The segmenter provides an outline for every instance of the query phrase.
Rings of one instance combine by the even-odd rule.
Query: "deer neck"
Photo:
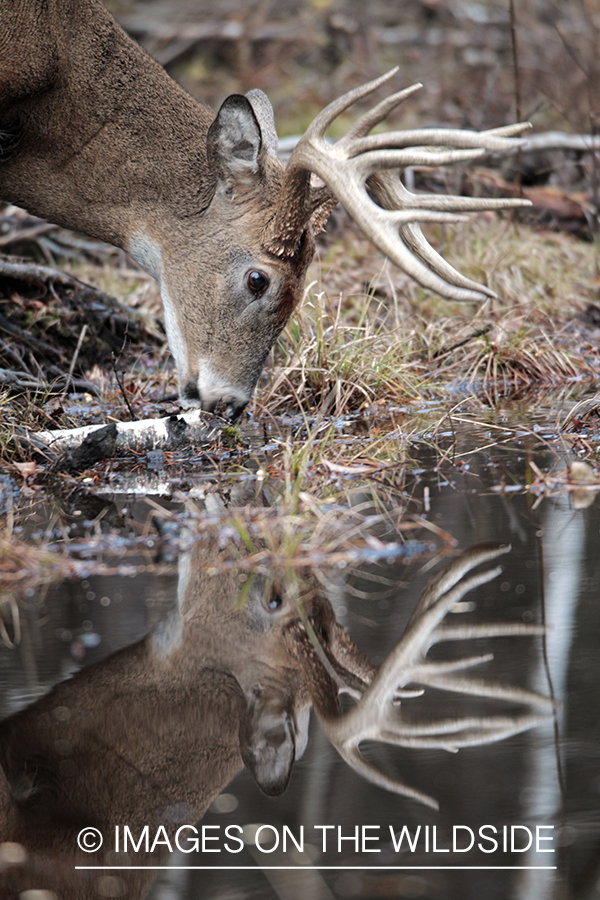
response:
[[[161,251],[168,236],[203,214],[215,190],[206,166],[206,133],[215,114],[185,93],[140,47],[128,37],[96,0],[67,3],[50,0],[47,4],[34,3],[36,34],[45,34],[44,43],[37,47],[36,77],[28,83],[22,62],[28,56],[31,23],[8,20],[13,33],[8,56],[0,65],[0,128],[18,128],[20,140],[12,153],[0,163],[0,196],[42,217],[127,250],[157,278],[160,274]]]

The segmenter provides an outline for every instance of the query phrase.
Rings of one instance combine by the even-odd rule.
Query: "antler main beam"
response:
[[[492,654],[469,656],[448,662],[430,661],[426,658],[430,646],[443,641],[514,635],[533,635],[545,633],[541,626],[506,623],[496,623],[450,627],[441,624],[445,616],[466,593],[490,581],[500,573],[501,566],[470,575],[472,569],[507,552],[511,548],[482,546],[469,551],[449,566],[426,586],[401,640],[380,668],[356,705],[343,715],[319,715],[322,726],[329,739],[347,763],[364,777],[381,787],[437,808],[437,802],[427,795],[385,775],[364,759],[359,749],[361,741],[372,740],[403,747],[439,749],[455,752],[460,748],[497,741],[531,728],[553,711],[554,703],[548,698],[535,692],[503,683],[457,674],[492,659]],[[506,701],[528,707],[528,711],[518,714],[460,717],[421,721],[406,716],[401,701],[421,695],[427,687],[484,698]]]
[[[465,301],[480,301],[495,294],[492,290],[464,277],[440,257],[423,236],[418,223],[427,222],[452,223],[465,221],[464,212],[527,206],[530,202],[519,198],[501,199],[470,198],[432,194],[414,194],[407,190],[398,178],[391,178],[387,170],[417,165],[437,166],[472,160],[490,151],[501,153],[513,150],[523,142],[513,137],[531,126],[526,122],[481,133],[455,129],[425,129],[369,135],[370,131],[396,107],[422,86],[416,84],[385,99],[363,115],[344,137],[335,144],[328,143],[324,135],[332,122],[347,108],[375,91],[397,73],[397,67],[383,76],[349,92],[326,107],[313,121],[292,152],[286,171],[287,202],[295,189],[298,197],[306,197],[309,173],[317,175],[379,249],[421,284],[450,299]],[[293,229],[280,223],[271,233],[284,236],[273,250],[283,256],[292,251],[286,241],[292,239]]]

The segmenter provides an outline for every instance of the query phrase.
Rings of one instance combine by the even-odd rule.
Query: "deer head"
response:
[[[199,280],[194,296],[206,295],[196,307],[190,300],[183,305],[185,323],[182,327],[166,267],[161,280],[169,341],[178,365],[182,403],[212,410],[218,402],[225,402],[227,413],[235,418],[250,399],[270,349],[303,296],[306,270],[314,254],[315,239],[338,199],[379,249],[422,284],[453,300],[479,301],[495,293],[459,274],[425,240],[418,223],[463,221],[455,212],[523,205],[521,200],[494,200],[411,194],[388,170],[419,164],[438,165],[473,159],[486,151],[506,151],[516,142],[510,137],[528,127],[522,124],[482,134],[446,129],[391,133],[369,137],[368,132],[421,85],[394,94],[361,117],[345,138],[330,146],[324,135],[335,118],[348,107],[376,90],[393,75],[394,71],[343,96],[325,109],[305,132],[284,169],[277,157],[277,136],[272,108],[265,94],[255,89],[244,97],[233,95],[225,101],[207,133],[207,163],[216,183],[213,198],[204,215],[210,258],[216,269],[210,294]],[[178,277],[184,261],[178,260],[173,270]]]
[[[271,107],[262,91],[253,91],[246,97],[234,95],[225,101],[207,133],[207,164],[214,190],[210,203],[193,227],[202,229],[202,239],[189,255],[190,240],[180,241],[162,256],[160,280],[168,339],[177,364],[182,405],[212,410],[220,402],[229,416],[236,418],[251,397],[269,352],[303,294],[305,274],[314,252],[314,236],[308,221],[290,256],[281,258],[269,251],[262,236],[282,189],[283,168],[277,158],[277,140]]]

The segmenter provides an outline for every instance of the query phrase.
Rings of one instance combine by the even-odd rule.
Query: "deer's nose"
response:
[[[200,405],[201,400],[199,390],[197,384],[193,381],[189,381],[183,389],[182,393],[182,399],[186,401],[191,401],[195,405]]]
[[[290,729],[289,720],[277,721],[272,727],[264,729],[263,738],[270,743],[275,749],[279,749],[289,738]]]
[[[199,387],[195,381],[188,381],[180,394],[183,405],[196,406],[207,412],[221,412],[224,416],[232,421],[236,421],[240,416],[249,401],[238,397],[228,397],[226,394],[222,397],[216,396],[208,397],[202,397]]]
[[[245,400],[231,400],[225,397],[207,400],[201,398],[201,410],[220,415],[234,422],[238,419],[249,401]]]

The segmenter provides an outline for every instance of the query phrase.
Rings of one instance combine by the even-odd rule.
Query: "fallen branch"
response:
[[[126,306],[106,293],[67,274],[46,266],[0,258],[0,366],[7,370],[19,369],[31,375],[20,348],[34,351],[36,362],[36,378],[41,376],[49,382],[71,368],[71,377],[77,377],[76,364],[83,373],[90,365],[107,361],[111,353],[122,349],[125,334],[131,343],[146,346],[150,343],[161,344],[162,340],[154,319]],[[84,329],[87,337],[82,341],[81,336]]]
[[[57,285],[73,289],[73,290],[91,292],[110,306],[125,308],[113,298],[97,289],[63,272],[58,271],[46,266],[0,259],[0,275],[31,284],[41,283],[48,285]]]
[[[188,412],[157,419],[148,419],[139,421],[111,423],[111,440],[114,434],[114,449],[118,451],[137,450],[147,451],[155,449],[171,450],[191,446],[207,449],[214,446],[227,424],[200,410],[195,409]],[[106,424],[82,426],[74,429],[63,429],[32,433],[28,437],[37,448],[41,444],[54,453],[67,451],[72,452],[80,448],[86,439],[97,431],[107,428]]]
[[[22,373],[12,370],[0,368],[0,384],[16,390],[39,392],[45,395],[50,395],[54,393],[65,394],[69,392],[80,393],[88,393],[99,397],[99,390],[97,386],[86,380],[72,378],[68,380],[66,375],[62,374],[51,383],[42,379],[38,379],[26,372]]]
[[[506,156],[513,155],[519,152],[524,154],[548,150],[575,151],[589,153],[600,150],[600,136],[596,136],[585,134],[576,135],[554,131],[528,136],[520,148],[508,152]]]

